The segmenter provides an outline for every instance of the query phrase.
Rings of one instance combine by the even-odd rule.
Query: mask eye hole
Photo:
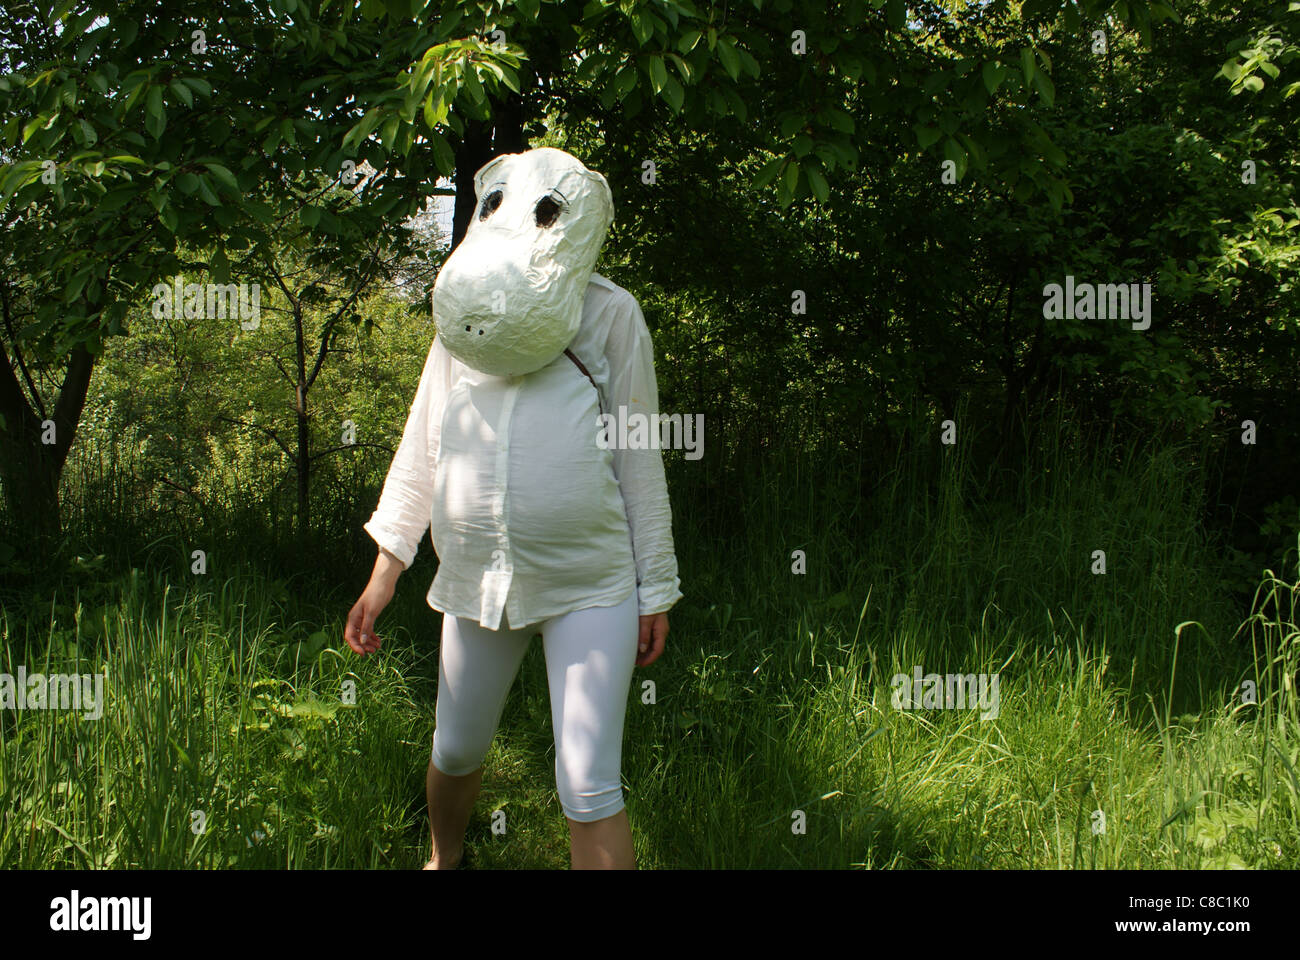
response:
[[[549,227],[555,221],[562,209],[560,204],[553,198],[549,196],[545,196],[537,202],[535,210],[535,218],[537,226],[542,228]]]
[[[478,220],[486,220],[500,206],[503,196],[501,190],[494,190],[484,198],[480,211]]]

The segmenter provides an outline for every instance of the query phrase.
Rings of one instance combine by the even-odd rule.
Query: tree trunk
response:
[[[297,468],[298,510],[299,521],[298,530],[300,538],[305,538],[310,527],[310,505],[309,490],[311,461],[307,409],[307,388],[305,383],[299,382],[296,392],[297,447]]]
[[[297,442],[296,470],[297,476],[298,518],[297,533],[300,543],[304,543],[310,526],[310,445],[307,409],[307,393],[306,351],[303,310],[296,298],[293,304],[293,316],[295,327],[296,348],[295,352],[297,381],[295,395],[295,411]]]
[[[455,157],[456,165],[454,179],[456,189],[451,250],[455,250],[464,236],[477,209],[477,199],[475,194],[474,177],[478,170],[491,158],[491,127],[473,119],[467,119],[465,135],[455,147]]]
[[[474,176],[481,167],[494,157],[504,153],[521,152],[527,148],[523,135],[523,104],[519,97],[513,96],[504,101],[492,100],[492,117],[486,123],[467,118],[465,135],[454,147],[456,165],[454,179],[456,189],[451,250],[455,249],[463,238],[477,209],[477,200],[474,187]]]
[[[4,419],[4,428],[0,430],[0,477],[3,481],[6,504],[11,522],[30,533],[40,543],[27,548],[41,549],[52,545],[63,532],[58,494],[60,478],[85,402],[95,359],[83,345],[78,345],[69,354],[65,376],[51,417],[35,409],[21,387],[4,344],[0,342],[0,414]],[[42,422],[47,419],[53,422],[53,443],[42,442],[46,432]]]

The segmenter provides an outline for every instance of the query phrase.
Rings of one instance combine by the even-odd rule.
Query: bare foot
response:
[[[455,869],[460,863],[464,856],[463,851],[450,863],[446,863],[445,859],[436,856],[428,861],[422,869],[426,870],[447,869]]]

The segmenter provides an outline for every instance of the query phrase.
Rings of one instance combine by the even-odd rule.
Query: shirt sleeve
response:
[[[436,336],[426,360],[398,448],[389,469],[377,507],[364,528],[380,548],[386,549],[401,561],[404,569],[408,569],[415,558],[420,540],[431,523],[434,474],[443,408],[450,386],[451,358]]]
[[[672,520],[661,451],[655,445],[642,449],[621,449],[616,446],[612,451],[614,468],[628,516],[636,565],[639,615],[667,612],[682,596],[672,534]],[[617,419],[620,406],[626,407],[629,420],[634,413],[646,415],[651,433],[658,435],[658,396],[651,338],[637,300],[630,295],[614,307],[617,312],[606,343],[605,354],[609,367],[609,412]]]

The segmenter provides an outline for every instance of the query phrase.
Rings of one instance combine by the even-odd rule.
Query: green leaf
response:
[[[455,160],[454,153],[444,137],[436,133],[430,133],[427,137],[432,152],[440,173],[450,176],[455,169]]]
[[[65,292],[64,301],[70,303],[78,299],[94,272],[93,267],[85,267],[73,276]]]
[[[806,168],[806,175],[813,193],[819,203],[825,204],[829,198],[830,193],[829,184],[821,172],[815,166],[810,166]]]
[[[741,68],[740,57],[736,52],[732,39],[724,36],[717,39],[717,52],[727,73],[735,80],[739,79]]]
[[[1034,75],[1034,85],[1043,101],[1049,107],[1053,106],[1055,92],[1054,85],[1048,75],[1043,70],[1037,70]]]
[[[342,143],[344,148],[365,141],[379,124],[383,118],[383,113],[380,107],[374,107],[363,116],[348,132],[345,136]]]
[[[780,171],[787,158],[782,156],[771,159],[763,166],[755,177],[752,185],[754,189],[760,189],[772,182]]]
[[[671,52],[668,56],[674,62],[683,81],[687,83],[692,82],[691,69],[689,63],[680,56]]]
[[[667,71],[661,56],[656,54],[649,57],[649,75],[651,83],[651,89],[653,93],[658,94],[663,88],[667,79]]]
[[[273,218],[273,210],[269,205],[261,201],[255,200],[247,200],[243,206],[245,211],[249,214],[256,220],[262,223],[269,223]]]
[[[994,62],[987,62],[983,65],[982,72],[984,84],[989,94],[993,95],[996,91],[1004,79],[1006,74],[1006,70],[1001,64]]]
[[[823,111],[830,125],[835,129],[843,133],[853,133],[855,129],[855,122],[851,114],[844,110],[830,106]]]
[[[687,54],[696,46],[703,35],[702,31],[696,29],[692,29],[687,31],[678,39],[677,46],[678,51],[683,54]]]
[[[783,205],[787,204],[793,199],[799,177],[799,165],[797,161],[791,160],[786,168],[780,185],[779,192]]]
[[[978,167],[983,168],[986,161],[984,150],[977,140],[964,133],[958,133],[957,137],[965,148],[969,156],[971,162]]]
[[[663,96],[675,114],[680,113],[684,102],[684,90],[680,82],[674,76],[666,76],[663,92]]]
[[[146,98],[146,112],[145,125],[146,129],[155,140],[161,139],[166,125],[166,118],[162,105],[162,91],[160,86],[151,86]]]
[[[748,110],[744,101],[732,86],[728,85],[723,87],[722,92],[722,96],[726,103],[730,108],[732,114],[739,119],[742,123],[747,121],[748,114]]]
[[[169,85],[169,89],[175,94],[178,99],[184,103],[187,107],[193,105],[193,95],[189,87],[177,80],[172,80]]]
[[[631,16],[631,23],[633,32],[640,46],[644,46],[653,34],[653,25],[648,15],[640,9],[635,9]]]
[[[134,186],[127,186],[117,188],[107,193],[96,203],[95,208],[97,212],[110,212],[120,208],[139,193],[139,188]]]
[[[236,177],[229,169],[221,164],[213,162],[209,162],[204,165],[222,184],[237,192],[240,190]]]
[[[916,133],[920,146],[923,150],[928,148],[933,144],[938,141],[942,134],[940,130],[934,126],[929,126],[915,125],[913,128]]]
[[[615,79],[614,91],[616,97],[620,102],[637,85],[638,73],[634,66],[624,65],[619,71]]]
[[[1036,69],[1034,53],[1031,48],[1026,47],[1021,49],[1021,60],[1022,72],[1026,88],[1032,85]]]
[[[462,87],[468,92],[472,100],[479,104],[485,102],[485,95],[473,64],[466,64],[463,71]]]
[[[432,130],[447,119],[448,111],[448,106],[444,101],[440,92],[436,97],[431,93],[425,98],[423,110],[423,118],[428,128]]]
[[[206,177],[200,176],[198,179],[198,194],[208,205],[216,207],[221,206],[221,201],[213,191],[210,186]]]
[[[54,116],[41,114],[34,118],[23,127],[22,139],[25,144],[30,138],[34,134],[39,130],[47,127],[53,122]]]
[[[213,281],[219,283],[226,283],[229,278],[229,262],[223,244],[219,244],[209,263]]]
[[[955,138],[949,136],[944,142],[944,150],[945,158],[952,161],[955,165],[958,180],[962,179],[966,170],[968,158],[965,150]]]

